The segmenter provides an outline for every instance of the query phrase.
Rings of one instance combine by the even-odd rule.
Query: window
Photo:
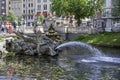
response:
[[[11,7],[9,7],[9,10],[11,10]]]
[[[44,4],[43,7],[44,10],[47,10],[47,4]]]
[[[30,15],[30,10],[28,10],[28,11]]]
[[[11,4],[11,2],[8,3]]]
[[[31,3],[31,7],[33,7],[33,3]]]
[[[25,8],[25,4],[23,4],[23,8]]]
[[[31,14],[31,19],[33,19],[33,16]]]
[[[41,5],[38,5],[37,8],[37,10],[41,10]]]
[[[43,2],[47,2],[47,0],[43,0]]]
[[[28,7],[30,7],[30,4],[28,4]]]
[[[25,16],[23,16],[23,19],[25,19]]]
[[[31,12],[32,13],[34,13],[32,9]]]
[[[23,10],[24,15],[25,14],[25,10]]]
[[[28,16],[28,18],[29,20],[31,16]]]
[[[41,0],[37,0],[38,3],[41,3]]]

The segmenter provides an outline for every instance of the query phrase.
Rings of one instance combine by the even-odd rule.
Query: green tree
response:
[[[41,22],[43,23],[44,17],[43,13],[42,15],[41,13],[39,17]]]
[[[6,16],[6,15],[3,16],[2,17],[1,15],[0,20],[5,21],[7,17]]]
[[[69,7],[68,5],[69,5],[68,1],[70,0],[53,0],[52,3],[52,5],[51,10],[56,13],[57,16],[61,16],[61,14],[66,13],[67,13],[67,11]]]
[[[58,17],[59,16],[63,14],[68,14],[69,13],[71,15],[75,15],[75,19],[77,20],[79,26],[80,22],[81,24],[81,19],[83,19],[87,17],[87,18],[90,17],[95,16],[96,11],[100,10],[98,11],[102,12],[102,10],[103,6],[102,6],[104,2],[104,0],[58,0],[60,1],[56,0],[53,0],[51,9],[53,13],[54,11]]]
[[[88,15],[86,10],[87,6],[87,1],[85,0],[70,0],[69,3],[69,7],[68,12],[71,14],[75,15],[75,18],[77,21],[79,25],[81,23],[81,19],[85,19],[83,18],[88,17]]]
[[[6,20],[13,22],[18,21],[18,20],[17,16],[13,13],[9,12],[7,16],[6,15]]]
[[[45,15],[41,14],[37,17],[37,21],[43,23],[44,17],[44,16]]]

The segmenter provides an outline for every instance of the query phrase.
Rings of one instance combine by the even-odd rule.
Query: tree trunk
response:
[[[77,23],[79,27],[82,21],[81,20],[81,19],[77,19]]]

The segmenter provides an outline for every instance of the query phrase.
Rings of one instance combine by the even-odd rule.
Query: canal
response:
[[[41,57],[35,56],[23,56],[19,55],[15,56],[8,56],[0,59],[0,80],[120,80],[120,49],[110,48],[100,47],[94,48],[91,46],[87,46],[92,49],[97,49],[93,51],[98,51],[97,53],[101,52],[101,56],[100,54],[96,55],[96,54],[88,55],[89,51],[85,49],[83,52],[82,49],[77,50],[79,51],[73,50],[72,51],[74,52],[68,51],[69,49],[67,46],[67,50],[60,52],[60,53],[58,57],[42,56]],[[84,51],[85,53],[85,54],[83,53]],[[88,52],[85,52],[86,51]]]

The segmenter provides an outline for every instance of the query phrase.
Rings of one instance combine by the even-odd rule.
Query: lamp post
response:
[[[26,23],[24,19],[22,17],[21,22],[21,29],[20,27],[21,32],[23,32],[24,34],[25,30],[25,23]]]
[[[35,17],[34,22],[33,32],[36,33],[37,23],[37,17],[36,19]]]

